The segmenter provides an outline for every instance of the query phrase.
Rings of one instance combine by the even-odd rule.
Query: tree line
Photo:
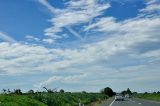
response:
[[[64,93],[66,92],[62,89],[61,88],[58,92],[57,88],[51,89],[46,88],[48,87],[43,87],[45,91],[36,91],[32,90],[32,89],[25,93],[23,93],[21,89],[15,89],[11,91],[10,89],[5,89],[1,90],[3,91],[3,94],[20,94],[18,95],[27,94],[42,93],[54,93],[59,92],[60,93]],[[110,97],[114,96],[115,94],[116,96],[116,92],[114,92],[110,87],[106,87],[104,88],[99,92],[102,94],[104,94]],[[122,90],[124,91],[120,92],[124,97],[126,94],[131,95],[135,95],[139,93],[135,92],[132,92],[128,87],[127,90]],[[153,92],[153,94],[160,94],[160,91],[156,92]],[[82,93],[88,93],[86,91],[82,91]],[[148,92],[144,92],[144,94],[148,94]],[[70,93],[72,92],[67,92]]]

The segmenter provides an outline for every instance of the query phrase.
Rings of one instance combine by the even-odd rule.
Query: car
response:
[[[123,95],[120,94],[116,94],[115,97],[115,101],[124,101],[124,99]]]
[[[125,98],[132,98],[131,95],[127,94],[126,93]]]

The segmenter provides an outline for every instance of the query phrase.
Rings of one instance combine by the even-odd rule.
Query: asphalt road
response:
[[[160,102],[153,101],[140,99],[133,99],[135,98],[127,99],[126,97],[124,101],[115,101],[114,98],[112,98],[108,100],[109,101],[104,102],[102,106],[160,106]]]

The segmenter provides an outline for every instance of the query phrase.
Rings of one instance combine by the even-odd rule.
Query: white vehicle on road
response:
[[[132,98],[131,95],[127,94],[126,93],[125,98]]]
[[[115,101],[123,101],[124,99],[124,97],[120,94],[116,94],[115,99]]]

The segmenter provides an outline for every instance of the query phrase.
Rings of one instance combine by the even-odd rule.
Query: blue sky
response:
[[[1,89],[6,88],[14,89],[19,88],[26,92],[28,89],[41,90],[43,86],[50,88],[56,88],[61,89],[62,88],[68,91],[82,91],[84,90],[93,92],[98,91],[107,86],[111,87],[116,91],[120,91],[129,88],[134,91],[142,92],[147,91],[158,91],[160,88],[160,74],[159,70],[160,56],[160,29],[160,4],[159,0],[81,0],[13,0],[15,1],[7,0],[1,0],[0,4],[0,77]]]

